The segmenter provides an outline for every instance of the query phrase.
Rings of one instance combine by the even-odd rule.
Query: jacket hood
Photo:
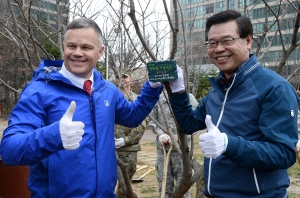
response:
[[[45,80],[49,79],[49,75],[55,73],[56,73],[60,70],[61,70],[63,62],[65,61],[61,60],[55,60],[43,59],[40,63],[38,67],[33,73],[32,81],[39,80]]]

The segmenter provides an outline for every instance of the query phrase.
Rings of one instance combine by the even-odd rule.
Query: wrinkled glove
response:
[[[153,88],[157,88],[161,86],[163,84],[160,82],[152,82],[148,80],[151,87]]]
[[[126,145],[125,144],[124,138],[117,138],[119,139],[115,138],[115,148],[120,148]]]
[[[59,128],[62,142],[63,143],[63,147],[67,150],[72,150],[77,149],[80,145],[79,143],[82,139],[82,137],[84,133],[84,123],[80,121],[72,121],[73,115],[76,108],[76,104],[73,100],[66,112],[61,119],[59,124]]]
[[[165,134],[163,134],[159,136],[159,140],[162,145],[168,145],[166,144],[172,145],[172,141],[169,135]]]
[[[170,81],[170,86],[172,90],[172,93],[175,93],[180,91],[185,90],[183,75],[183,71],[182,70],[178,65],[177,68],[178,79],[174,81]]]
[[[228,142],[228,138],[226,134],[225,133],[221,133],[217,127],[212,123],[210,115],[206,115],[205,123],[206,123],[207,128],[208,132],[199,136],[199,145],[205,157],[210,158],[216,158],[226,151],[227,146]]]

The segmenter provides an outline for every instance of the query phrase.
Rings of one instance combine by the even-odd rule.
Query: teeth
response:
[[[218,57],[217,60],[224,60],[228,58],[229,57]]]
[[[75,63],[80,62],[84,62],[82,61],[78,61],[74,60],[73,62],[77,62]]]

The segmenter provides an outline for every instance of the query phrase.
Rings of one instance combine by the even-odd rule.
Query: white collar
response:
[[[63,62],[63,64],[61,70],[58,72],[60,73],[66,78],[70,80],[74,85],[82,89],[83,89],[83,87],[85,79],[79,77],[68,71],[65,66]],[[91,87],[93,87],[93,78],[94,80],[93,75],[94,77],[93,71],[89,79],[89,81],[90,79],[92,83]]]

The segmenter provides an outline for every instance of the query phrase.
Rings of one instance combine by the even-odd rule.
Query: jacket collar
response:
[[[61,74],[59,72],[61,69],[63,64],[63,60],[53,60],[43,59],[40,63],[37,69],[34,71],[33,76],[31,81],[33,81],[37,80],[42,81],[59,80],[69,84],[73,84],[69,79],[65,77]],[[97,71],[95,67],[93,71],[94,79],[94,87],[95,89],[99,89],[100,87],[104,86],[105,83],[100,72]]]
[[[249,59],[242,64],[234,75],[235,75],[235,81],[233,87],[234,87],[241,83],[261,67],[262,67],[257,58],[255,54],[250,54],[249,57]],[[223,72],[220,72],[217,78],[213,77],[212,76],[209,80],[213,87],[217,87],[222,88],[222,84],[220,84],[221,78],[225,78],[223,77],[225,76]]]
[[[67,70],[64,64],[64,62],[61,69],[59,72],[61,74],[66,78],[70,80],[74,85],[82,89],[83,89],[83,85],[85,80],[84,79],[77,76]],[[94,73],[93,71],[89,79],[92,83],[91,87],[93,87],[94,77]]]

